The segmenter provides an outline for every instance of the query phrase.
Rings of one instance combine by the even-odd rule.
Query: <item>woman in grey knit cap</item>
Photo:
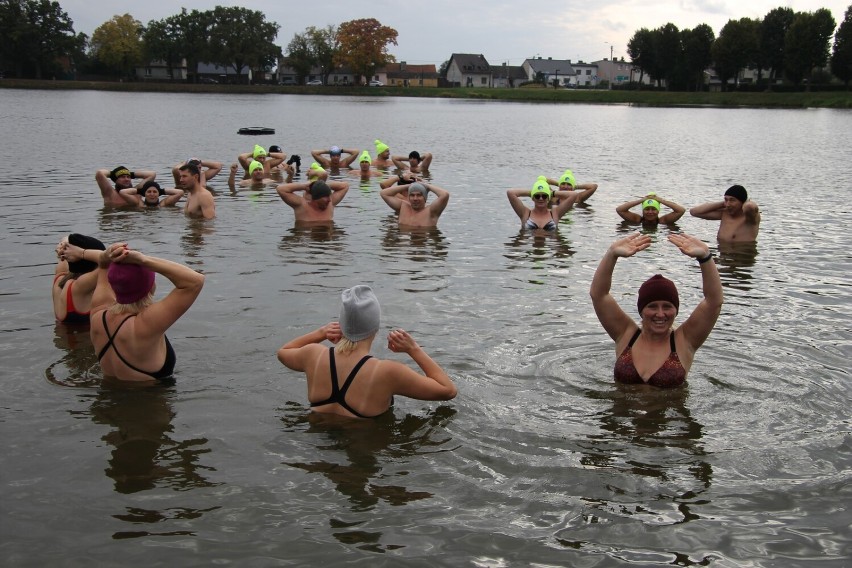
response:
[[[311,332],[286,343],[277,351],[278,359],[291,370],[306,372],[308,395],[312,411],[361,418],[374,418],[388,411],[393,403],[393,396],[398,395],[421,400],[448,400],[456,397],[457,389],[445,372],[416,342],[408,333],[400,329],[388,333],[388,347],[391,351],[407,353],[421,369],[422,374],[399,362],[374,358],[368,354],[380,326],[380,306],[371,288],[365,285],[358,285],[343,291],[339,322],[331,322]],[[325,339],[336,346],[330,347],[320,345]]]

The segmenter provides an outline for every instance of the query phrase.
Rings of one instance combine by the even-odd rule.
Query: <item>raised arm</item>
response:
[[[421,155],[421,161],[420,166],[421,170],[428,170],[434,156],[429,152],[427,152]]]
[[[129,188],[126,188],[119,191],[119,194],[121,197],[127,204],[135,206],[143,206],[143,200],[141,196],[140,197],[137,190],[134,186]]]
[[[392,155],[391,160],[396,168],[403,170],[407,169],[411,166],[408,158],[409,157],[405,156]]]
[[[428,190],[435,194],[436,198],[429,206],[432,217],[438,217],[447,206],[450,196],[448,191],[434,184],[424,183]]]
[[[343,148],[341,150],[342,154],[348,154],[345,158],[341,157],[340,165],[344,167],[350,167],[353,162],[357,159],[361,152],[361,149],[349,149]]]
[[[507,197],[513,209],[522,222],[524,222],[529,213],[529,210],[520,199],[522,197],[530,197],[530,190],[526,189],[515,188],[507,190]]]
[[[330,161],[326,154],[330,154],[330,150],[326,149],[318,149],[310,151],[314,160],[319,163],[324,167],[330,167]]]
[[[219,174],[223,166],[223,162],[208,160],[201,160],[201,166],[207,169],[203,173],[203,180],[209,180]]]
[[[399,212],[405,200],[398,195],[403,191],[407,191],[408,185],[399,186],[401,185],[393,185],[389,187],[383,188],[380,192],[380,196],[385,203],[395,211]]]
[[[725,207],[724,201],[720,201],[716,202],[709,202],[694,207],[689,210],[691,216],[711,220],[721,220],[723,211]]]
[[[131,177],[142,180],[135,187],[140,187],[149,181],[154,181],[157,174],[153,171],[144,170],[140,171],[135,171],[131,172]]]
[[[708,337],[714,326],[720,313],[723,302],[723,292],[720,277],[708,246],[696,237],[681,233],[668,235],[668,240],[678,247],[683,254],[694,258],[698,261],[702,277],[702,285],[704,298],[680,327],[684,338],[694,351],[698,349]]]
[[[759,208],[757,203],[751,200],[747,200],[744,204],[742,209],[747,221],[752,224],[759,225],[761,218]]]
[[[297,371],[305,371],[311,358],[310,356],[310,349],[304,349],[305,347],[321,343],[326,340],[335,344],[342,338],[339,322],[330,322],[324,326],[287,342],[278,350],[277,355],[279,361],[290,369]]]
[[[551,210],[554,218],[557,222],[570,210],[577,201],[579,197],[578,192],[568,191],[557,191],[552,194],[553,196],[559,199],[559,203],[553,206]]]
[[[305,182],[292,182],[283,184],[277,186],[276,190],[278,194],[285,203],[295,209],[303,205],[304,199],[303,197],[295,194],[296,191],[309,191],[309,183]]]
[[[651,243],[651,236],[635,233],[612,243],[605,253],[594,275],[590,288],[590,294],[595,312],[601,324],[609,336],[618,343],[624,334],[636,328],[636,324],[621,308],[611,294],[612,275],[618,258],[623,257],[629,257],[649,247]]]
[[[180,189],[176,188],[165,188],[164,190],[166,197],[160,201],[159,206],[162,207],[173,206],[177,204],[184,196],[184,191]]]
[[[392,382],[394,394],[421,400],[449,400],[457,396],[457,388],[445,372],[416,342],[408,333],[400,329],[389,332],[388,339],[388,348],[392,351],[398,353],[403,352],[409,355],[420,368],[423,374],[419,374],[401,363],[390,361],[382,361],[382,374],[388,373]]]
[[[642,216],[629,210],[642,203],[646,198],[643,197],[623,203],[616,208],[616,213],[623,219],[631,223],[638,223],[642,221]]]
[[[238,163],[232,163],[229,169],[229,173],[228,184],[233,193],[236,188],[236,175],[238,168]]]
[[[660,203],[672,209],[672,211],[660,217],[659,222],[667,224],[673,223],[680,219],[685,214],[686,210],[684,207],[670,200],[665,199],[658,196],[653,197]]]
[[[349,187],[349,183],[341,181],[331,181],[326,183],[332,191],[331,197],[331,201],[333,205],[337,205],[346,195],[348,191]]]
[[[110,170],[104,169],[100,169],[96,171],[95,179],[104,199],[111,199],[112,194],[114,191],[114,186],[109,178]]]
[[[579,203],[583,203],[589,199],[596,191],[598,188],[598,183],[584,183],[582,184],[577,184],[574,189],[579,191],[577,202]]]

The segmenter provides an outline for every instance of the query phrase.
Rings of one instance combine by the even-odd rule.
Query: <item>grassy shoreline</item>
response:
[[[852,91],[761,93],[738,92],[730,93],[700,93],[645,91],[524,88],[513,89],[497,88],[350,87],[318,86],[224,85],[165,83],[33,80],[22,79],[0,79],[0,88],[19,89],[70,90],[97,90],[131,92],[262,94],[352,95],[381,97],[396,96],[526,102],[604,104],[620,104],[669,107],[684,106],[784,108],[823,108],[852,109]]]

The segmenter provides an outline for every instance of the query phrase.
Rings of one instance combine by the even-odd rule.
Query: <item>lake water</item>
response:
[[[0,187],[2,312],[0,404],[0,561],[7,566],[525,566],[705,565],[718,566],[847,566],[852,552],[852,451],[849,361],[852,356],[850,214],[852,111],[656,108],[351,97],[198,95],[0,90]],[[743,184],[762,208],[763,221],[757,246],[718,249],[715,223],[685,216],[677,227],[712,244],[722,276],[726,301],[715,330],[698,353],[685,388],[670,391],[618,386],[611,380],[615,349],[594,316],[587,293],[592,275],[608,243],[627,231],[615,213],[617,204],[652,191],[689,207],[719,197],[734,182]],[[200,300],[168,333],[179,355],[175,388],[120,391],[104,385],[87,333],[54,324],[49,297],[56,241],[69,232],[85,233],[188,264],[208,275]],[[309,414],[304,377],[280,366],[274,354],[283,342],[335,318],[341,289],[361,282],[373,286],[383,306],[382,336],[393,327],[408,329],[460,387],[457,399],[442,404],[399,399],[391,417],[366,422],[319,419]],[[452,193],[436,232],[402,233],[378,193],[378,181],[354,182],[330,229],[295,229],[292,212],[271,189],[231,193],[226,186],[227,165],[255,144],[276,144],[310,162],[310,148],[337,146],[368,148],[379,137],[396,153],[433,152],[432,180]],[[212,181],[218,217],[209,223],[185,219],[179,209],[148,212],[105,210],[93,177],[97,168],[153,169],[167,181],[171,165],[192,156],[222,160],[226,171]],[[524,234],[504,195],[508,187],[528,187],[542,173],[556,178],[566,167],[601,186],[588,205],[568,213],[556,238]],[[638,284],[661,271],[679,284],[683,314],[701,299],[698,266],[667,243],[661,227],[650,250],[617,265],[612,292],[632,315]],[[251,138],[235,134],[244,126],[276,127],[276,136]],[[404,360],[377,340],[374,355]]]

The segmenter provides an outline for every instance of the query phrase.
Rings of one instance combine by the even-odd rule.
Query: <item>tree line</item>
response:
[[[645,28],[636,31],[628,43],[627,50],[632,62],[640,71],[640,85],[645,75],[668,90],[695,91],[705,88],[705,70],[714,69],[724,89],[732,79],[736,88],[741,70],[748,69],[757,70],[757,82],[770,89],[777,80],[783,79],[795,85],[805,82],[807,90],[817,80],[828,83],[832,77],[816,76],[819,71],[830,66],[830,72],[848,87],[852,74],[852,7],[850,5],[834,37],[833,49],[830,44],[836,23],[830,11],[824,8],[811,12],[794,12],[791,8],[781,7],[771,10],[761,19],[744,18],[728,21],[716,37],[709,25],[701,24],[692,29],[679,30],[672,22],[653,30]]]
[[[247,82],[248,72],[261,73],[271,70],[282,56],[282,50],[275,42],[281,26],[268,20],[263,12],[234,6],[202,11],[182,8],[180,13],[144,25],[129,14],[117,15],[97,27],[90,38],[84,33],[75,33],[72,20],[55,0],[0,0],[0,71],[15,77],[40,79],[62,76],[70,69],[74,75],[95,74],[131,78],[136,68],[154,61],[162,62],[170,73],[185,62],[190,81],[198,82],[197,69],[199,63],[213,64],[233,70],[238,82]],[[357,74],[369,77],[375,69],[395,60],[387,51],[387,44],[396,44],[397,32],[372,18],[342,23],[337,29],[331,26],[323,29],[309,28],[290,42],[288,58],[301,80],[310,73],[313,66],[319,66],[327,76],[335,66],[346,65]]]

